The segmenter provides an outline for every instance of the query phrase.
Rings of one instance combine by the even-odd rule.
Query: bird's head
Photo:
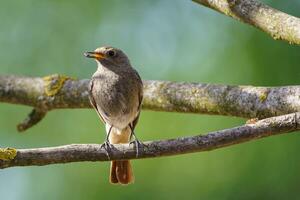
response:
[[[106,47],[100,47],[95,50],[91,52],[85,52],[84,55],[85,56],[89,58],[94,58],[97,62],[101,63],[104,67],[114,66],[119,67],[123,67],[130,66],[130,62],[128,58],[124,52],[119,49],[105,46]]]

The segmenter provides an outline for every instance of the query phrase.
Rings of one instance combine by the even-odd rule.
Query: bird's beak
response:
[[[86,52],[85,51],[84,56],[90,58],[94,58],[100,60],[106,57],[105,56],[103,53],[97,52]]]

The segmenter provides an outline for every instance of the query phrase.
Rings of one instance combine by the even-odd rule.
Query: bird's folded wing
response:
[[[89,87],[89,99],[91,104],[96,111],[101,121],[105,124],[106,124],[105,120],[104,119],[101,115],[97,107],[97,105],[93,96],[92,89],[93,91],[93,79],[91,79]]]
[[[138,92],[139,102],[138,107],[137,111],[138,109],[138,113],[135,119],[133,120],[132,125],[132,127],[133,131],[138,122],[140,114],[141,108],[143,97],[143,84],[138,73],[135,71],[138,77],[141,82],[141,87],[139,91]]]

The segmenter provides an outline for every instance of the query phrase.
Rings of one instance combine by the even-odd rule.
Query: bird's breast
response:
[[[131,77],[121,76],[111,73],[101,73],[93,76],[93,83],[92,94],[95,101],[98,109],[101,114],[106,122],[117,127],[122,128],[126,127],[130,123],[134,120],[138,112],[137,108],[139,103],[138,101],[139,97],[138,96],[137,85],[129,78]]]

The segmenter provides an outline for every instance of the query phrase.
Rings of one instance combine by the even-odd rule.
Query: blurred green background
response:
[[[149,79],[229,84],[266,86],[299,85],[300,71],[300,48],[280,41],[275,41],[262,32],[189,1],[176,0],[148,1],[121,0],[107,1],[90,0],[84,1],[34,0],[1,1],[0,12],[0,73],[33,76],[43,76],[56,73],[82,78],[89,78],[96,69],[95,63],[83,56],[83,52],[104,45],[110,45],[123,49],[128,55],[136,68],[144,79]],[[109,185],[108,180],[109,163],[90,162],[38,167],[27,167],[11,168],[0,171],[0,194],[2,200],[68,199],[201,199],[299,199],[300,167],[300,159],[299,152],[300,134],[293,133],[264,139],[209,152],[162,158],[137,160],[133,161],[136,183],[126,187]],[[51,111],[42,122],[24,133],[18,133],[15,125],[23,119],[32,108],[0,103],[0,147],[7,147],[27,148],[53,146],[74,143],[101,143],[104,138],[104,129],[93,109]],[[143,111],[136,131],[142,141],[153,140],[200,134],[244,124],[245,120],[229,117]],[[265,1],[274,7],[299,17],[300,13],[300,0],[278,1]]]

